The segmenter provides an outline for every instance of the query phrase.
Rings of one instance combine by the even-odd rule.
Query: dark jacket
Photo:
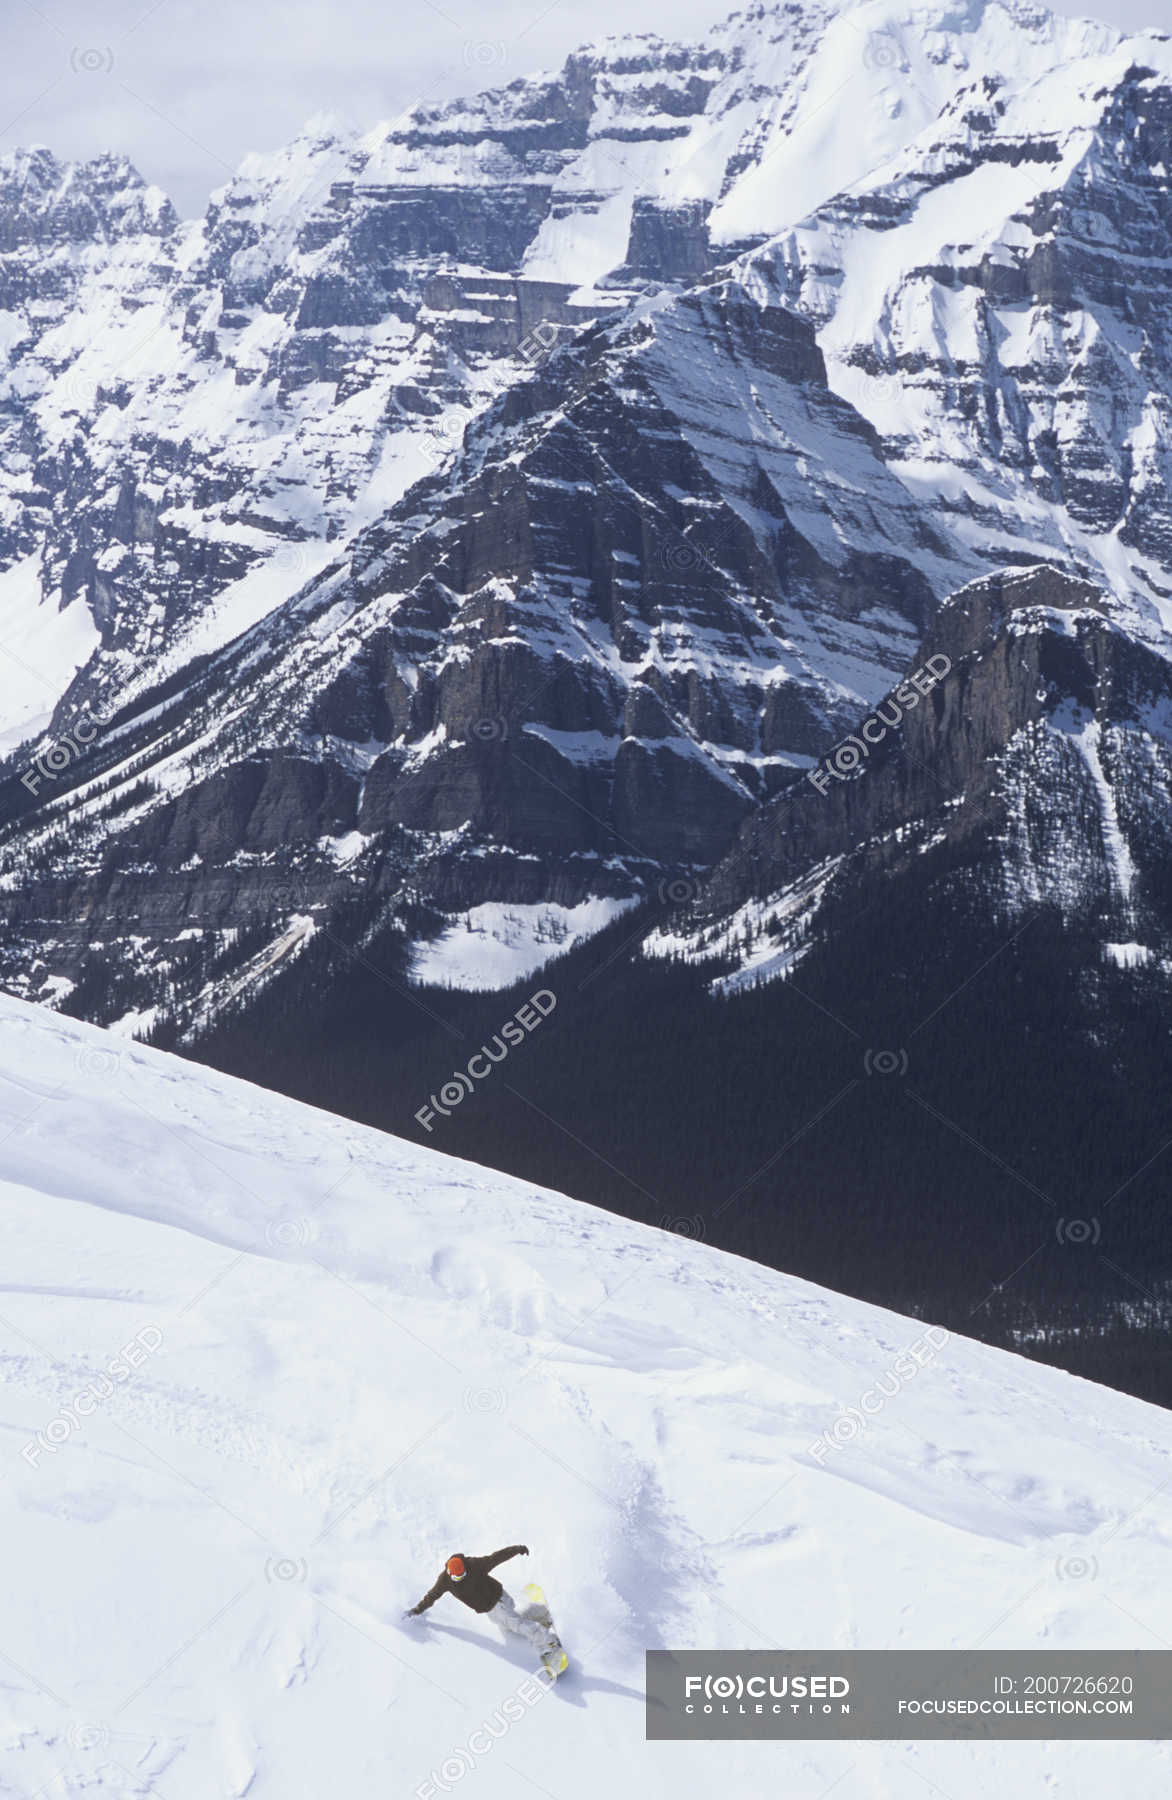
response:
[[[454,1581],[445,1568],[419,1603],[408,1611],[412,1614],[419,1614],[427,1610],[445,1593],[450,1593],[477,1613],[486,1613],[497,1603],[503,1592],[502,1584],[488,1572],[495,1566],[519,1554],[528,1554],[527,1545],[513,1545],[486,1556],[464,1557],[465,1573],[461,1579]]]

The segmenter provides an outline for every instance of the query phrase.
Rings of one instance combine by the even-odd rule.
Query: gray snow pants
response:
[[[544,1606],[536,1605],[527,1606],[523,1611],[518,1611],[515,1602],[507,1592],[503,1592],[500,1599],[490,1610],[487,1616],[493,1620],[504,1634],[521,1636],[541,1654],[552,1649],[559,1643],[548,1611]]]

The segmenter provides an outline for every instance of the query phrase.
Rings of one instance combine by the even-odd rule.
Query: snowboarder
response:
[[[485,1556],[451,1555],[431,1588],[405,1616],[417,1616],[426,1611],[445,1593],[450,1593],[473,1611],[490,1617],[503,1633],[521,1636],[536,1648],[548,1673],[555,1676],[566,1668],[567,1660],[540,1589],[532,1583],[526,1590],[531,1602],[522,1612],[490,1570],[514,1556],[530,1554],[526,1545],[512,1545]]]

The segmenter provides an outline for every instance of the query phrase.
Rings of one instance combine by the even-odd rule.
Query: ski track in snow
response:
[[[528,1541],[533,1554],[503,1571],[514,1593],[530,1578],[544,1583],[574,1671],[472,1763],[469,1794],[495,1796],[786,1794],[918,1796],[927,1783],[956,1800],[1000,1789],[1017,1797],[1163,1791],[1171,1754],[1164,1744],[846,1744],[645,1746],[641,1663],[645,1647],[1159,1646],[1164,1627],[1158,1596],[1168,1553],[1172,1431],[1160,1409],[962,1339],[951,1339],[854,1439],[819,1462],[810,1449],[924,1331],[923,1325],[369,1130],[5,998],[0,1001],[0,1160],[7,1248],[0,1313],[7,1603],[0,1641],[7,1719],[0,1741],[0,1791],[16,1795],[317,1796],[415,1793],[531,1674],[530,1653],[447,1600],[423,1622],[402,1619],[449,1551]],[[155,1349],[53,1448],[24,1455],[136,1335]]]

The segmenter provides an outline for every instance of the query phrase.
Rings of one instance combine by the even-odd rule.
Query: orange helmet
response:
[[[447,1559],[446,1566],[447,1574],[454,1580],[459,1580],[463,1578],[466,1572],[464,1558],[458,1554],[453,1554]]]

